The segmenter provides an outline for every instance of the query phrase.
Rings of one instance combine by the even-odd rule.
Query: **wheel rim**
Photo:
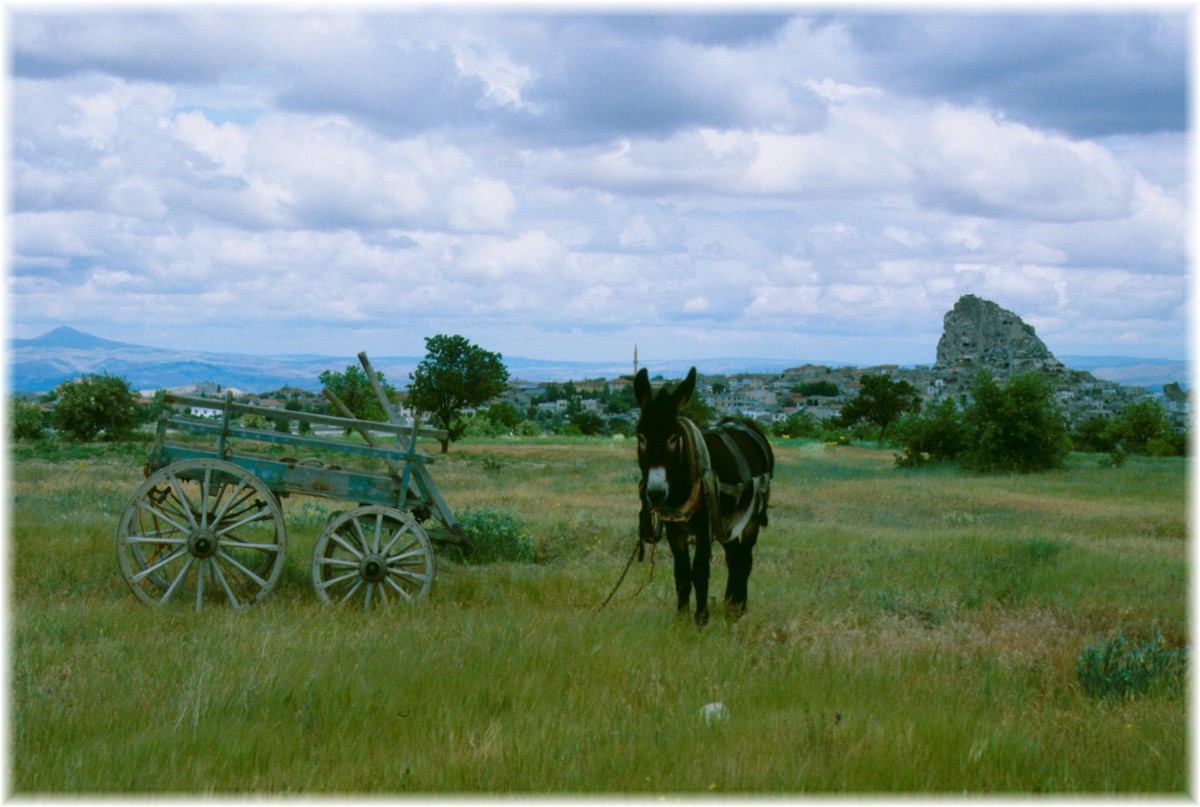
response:
[[[239,609],[260,601],[272,591],[283,569],[286,552],[286,538],[283,514],[273,493],[256,477],[234,464],[218,460],[187,460],[167,466],[152,474],[136,491],[122,515],[117,536],[117,553],[122,575],[135,594],[145,603],[159,607],[175,600],[193,602],[197,610],[225,603]]]
[[[375,505],[362,507],[336,516],[323,531],[314,550],[312,574],[314,588],[320,600],[338,604],[357,603],[366,608],[387,608],[394,604],[420,601],[427,596],[434,580],[435,564],[432,546],[422,527],[409,515],[393,508]]]

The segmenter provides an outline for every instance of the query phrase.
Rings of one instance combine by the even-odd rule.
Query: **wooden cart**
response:
[[[181,407],[217,410],[216,419],[166,413],[160,418],[144,481],[121,515],[115,544],[121,573],[138,599],[154,607],[181,600],[194,602],[196,608],[225,604],[241,608],[263,600],[274,588],[285,565],[287,538],[281,502],[288,494],[303,494],[358,504],[333,515],[323,529],[312,555],[312,584],[321,601],[382,607],[426,598],[435,577],[435,554],[422,522],[432,515],[447,528],[438,541],[457,544],[469,553],[470,544],[428,473],[432,458],[415,450],[418,435],[441,438],[443,432],[392,422],[356,420],[338,397],[326,388],[325,395],[345,417],[273,409],[236,403],[228,392],[223,400],[167,394],[166,402]],[[242,450],[239,440],[288,446],[298,451],[320,451],[318,457],[269,456]],[[292,422],[360,433],[366,444],[337,438],[290,434]],[[385,473],[342,468],[328,461],[331,452],[383,460]],[[288,420],[290,433],[237,425],[236,416],[259,415],[273,421]],[[365,354],[358,356],[386,413],[392,411]],[[215,444],[168,442],[169,431],[214,437]],[[393,439],[391,447],[382,444],[379,433]]]

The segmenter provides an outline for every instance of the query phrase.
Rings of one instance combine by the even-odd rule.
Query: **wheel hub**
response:
[[[383,580],[387,575],[387,560],[383,555],[373,554],[366,554],[360,563],[360,573],[364,580],[370,583],[377,583]]]
[[[213,556],[216,552],[218,547],[218,541],[216,535],[212,532],[206,529],[198,529],[189,535],[188,544],[188,548],[192,555],[201,558],[205,558]]]

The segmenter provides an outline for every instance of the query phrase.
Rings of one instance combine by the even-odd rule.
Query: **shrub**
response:
[[[40,440],[44,435],[43,415],[39,407],[26,401],[14,400],[11,413],[11,432],[13,440]]]
[[[490,507],[469,507],[458,518],[458,522],[473,546],[473,552],[465,556],[465,562],[475,564],[503,561],[530,563],[534,560],[533,544],[522,520],[512,511]]]
[[[462,433],[462,437],[475,438],[486,438],[499,436],[509,430],[500,423],[493,419],[485,412],[478,412],[467,420]]]
[[[802,409],[790,414],[786,419],[773,423],[772,430],[774,436],[796,438],[814,438],[820,436],[823,427],[812,414]]]
[[[925,413],[908,416],[897,425],[894,432],[894,440],[904,452],[896,457],[897,466],[904,468],[917,467],[932,463],[947,462],[956,460],[966,444],[966,438],[955,401],[951,397],[926,407]]]
[[[262,415],[251,413],[247,413],[240,416],[240,424],[246,428],[261,429],[266,429],[268,425],[267,419]]]
[[[605,420],[597,414],[593,412],[584,411],[577,414],[572,417],[572,421],[580,430],[583,435],[591,436],[601,434],[604,430],[606,426]]]
[[[1136,646],[1122,636],[1099,642],[1086,648],[1077,660],[1076,673],[1085,693],[1096,698],[1128,698],[1160,692],[1178,692],[1184,688],[1186,677],[1186,648],[1170,648],[1161,634],[1156,634],[1153,638]]]

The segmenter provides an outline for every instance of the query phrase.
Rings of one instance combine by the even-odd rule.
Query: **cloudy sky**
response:
[[[993,300],[1031,323],[1054,353],[1183,358],[1188,348],[1187,163],[1189,18],[1185,8],[1057,9],[962,15],[902,7],[869,13],[780,6],[750,15],[684,7],[659,15],[635,8],[359,7],[352,12],[286,6],[86,7],[42,11],[10,7],[10,336],[31,338],[61,324],[136,344],[249,353],[421,355],[427,335],[455,332],[505,356],[610,361],[638,349],[642,359],[738,356],[854,363],[932,363],[943,315],[966,292]]]

